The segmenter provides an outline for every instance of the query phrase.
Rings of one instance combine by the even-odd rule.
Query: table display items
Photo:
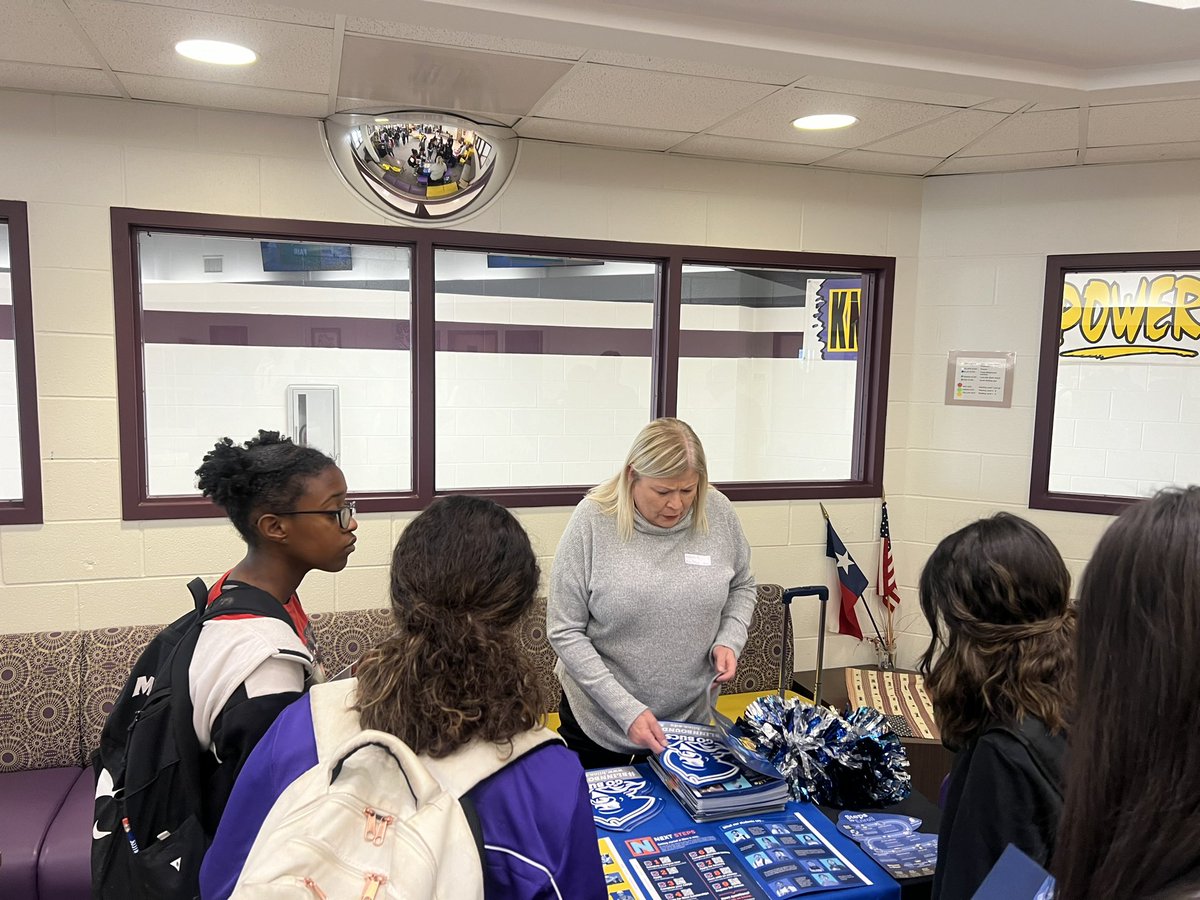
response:
[[[596,825],[611,831],[629,831],[640,826],[659,813],[663,803],[652,794],[646,777],[632,766],[619,766],[586,771],[593,816]]]
[[[936,867],[938,840],[937,835],[918,832],[922,819],[895,814],[843,811],[838,818],[837,829],[857,842],[892,878],[899,879],[933,876]]]
[[[703,822],[743,815],[781,811],[789,799],[788,783],[780,778],[745,767],[723,742],[720,732],[715,726],[662,720],[661,725],[668,746],[663,752],[649,759],[649,765],[694,820]]]
[[[749,757],[762,760],[785,779],[793,799],[840,808],[859,809],[892,805],[907,798],[912,788],[905,749],[880,711],[862,706],[842,717],[825,707],[815,707],[802,699],[771,694],[753,700],[739,719],[728,728],[728,740],[738,742]]]

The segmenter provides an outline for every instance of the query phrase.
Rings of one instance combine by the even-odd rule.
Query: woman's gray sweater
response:
[[[708,687],[715,673],[710,654],[714,645],[724,645],[741,655],[757,596],[750,568],[750,549],[730,500],[710,487],[707,493],[708,534],[692,532],[693,510],[669,529],[652,525],[635,512],[634,532],[628,543],[619,540],[615,515],[606,515],[595,501],[584,499],[577,507],[564,532],[553,563],[547,611],[547,636],[559,658],[556,671],[577,723],[595,742],[616,752],[642,752],[626,736],[631,723],[648,707],[658,719],[708,722]]]

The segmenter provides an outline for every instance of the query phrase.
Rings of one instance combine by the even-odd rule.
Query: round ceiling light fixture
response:
[[[792,121],[792,126],[800,130],[827,130],[843,128],[855,124],[858,120],[855,116],[844,114],[819,114],[801,117]]]
[[[181,41],[175,44],[175,51],[186,58],[202,62],[221,65],[247,65],[257,60],[257,55],[253,50],[240,45],[222,41],[199,39]]]

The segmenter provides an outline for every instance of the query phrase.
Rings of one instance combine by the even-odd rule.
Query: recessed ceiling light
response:
[[[803,130],[826,130],[842,128],[855,124],[858,120],[855,116],[843,114],[816,114],[795,119],[792,123],[793,127]]]
[[[258,55],[248,48],[230,42],[197,39],[180,41],[175,46],[175,50],[181,55],[197,61],[222,65],[246,65],[256,61]]]
[[[1183,10],[1200,8],[1200,0],[1135,0],[1135,2],[1140,2]]]

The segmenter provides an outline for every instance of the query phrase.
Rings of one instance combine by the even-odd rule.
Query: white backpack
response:
[[[303,898],[307,900],[484,900],[481,838],[477,839],[461,799],[472,787],[536,747],[561,739],[541,726],[513,738],[513,748],[475,741],[442,760],[418,755],[392,734],[359,728],[358,714],[351,707],[356,678],[315,685],[310,693],[319,761],[282,792],[267,816],[250,851],[232,895],[235,900],[259,898]]]

